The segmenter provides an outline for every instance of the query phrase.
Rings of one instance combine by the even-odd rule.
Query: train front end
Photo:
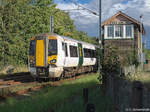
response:
[[[57,65],[57,38],[55,36],[41,35],[40,36],[36,36],[32,38],[31,39],[30,44],[29,57],[30,71],[31,75],[35,78],[43,78],[54,77],[56,76],[57,68],[56,63]]]

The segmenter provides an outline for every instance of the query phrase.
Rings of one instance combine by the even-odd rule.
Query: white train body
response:
[[[29,58],[30,66],[30,72],[33,77],[39,77],[41,72],[48,74],[44,76],[51,77],[59,77],[63,75],[68,76],[72,74],[80,73],[85,72],[96,70],[95,68],[96,62],[97,64],[96,53],[96,47],[95,45],[80,41],[67,37],[56,35],[43,34],[32,38],[31,41],[32,41],[30,45],[30,53],[31,51]],[[55,51],[52,53],[53,49]],[[31,52],[32,50],[34,53]],[[43,39],[43,43],[42,41]]]

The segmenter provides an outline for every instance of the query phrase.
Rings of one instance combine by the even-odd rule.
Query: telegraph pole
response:
[[[102,10],[101,5],[101,0],[99,0],[99,43],[100,51],[101,55],[100,53],[101,56],[100,55],[99,58],[99,69],[98,67],[99,71],[99,75],[100,77],[103,73],[102,72],[102,64],[103,60],[100,60],[104,58],[103,57],[104,53],[103,55],[103,39],[101,33],[101,13],[102,11],[101,8]],[[101,59],[100,57],[102,57]]]
[[[142,16],[144,15],[141,15],[140,18],[141,23],[140,27],[141,33],[141,57],[140,55],[141,59],[141,68],[143,71],[144,67],[144,61],[143,48],[143,43],[142,39],[143,41],[142,36]]]
[[[54,15],[50,16],[50,33],[54,33],[54,16],[52,16]]]

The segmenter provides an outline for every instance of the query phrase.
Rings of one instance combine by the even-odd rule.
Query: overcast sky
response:
[[[146,31],[146,36],[143,38],[146,39],[146,44],[149,49],[150,47],[150,0],[101,0],[102,2],[102,21],[106,20],[107,19],[112,16],[119,11],[121,11],[136,19],[140,21],[139,17],[142,13],[143,17],[143,23],[145,27]],[[91,13],[85,10],[80,10],[78,11],[71,11],[70,14],[71,18],[75,21],[75,24],[78,30],[81,30],[87,32],[89,36],[98,36],[98,22],[99,18]],[[54,0],[57,5],[57,8],[64,10],[72,9],[76,9],[79,7],[70,1],[76,1],[78,4],[83,6],[96,12],[100,11],[99,10],[99,0]]]

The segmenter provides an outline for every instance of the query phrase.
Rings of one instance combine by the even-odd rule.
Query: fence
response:
[[[132,82],[122,77],[120,77],[115,74],[112,74],[107,76],[106,87],[106,94],[109,96],[111,96],[114,103],[114,111],[117,112],[123,112],[130,111],[128,112],[137,111],[145,111],[150,112],[150,92],[144,86],[141,82],[137,81]]]

